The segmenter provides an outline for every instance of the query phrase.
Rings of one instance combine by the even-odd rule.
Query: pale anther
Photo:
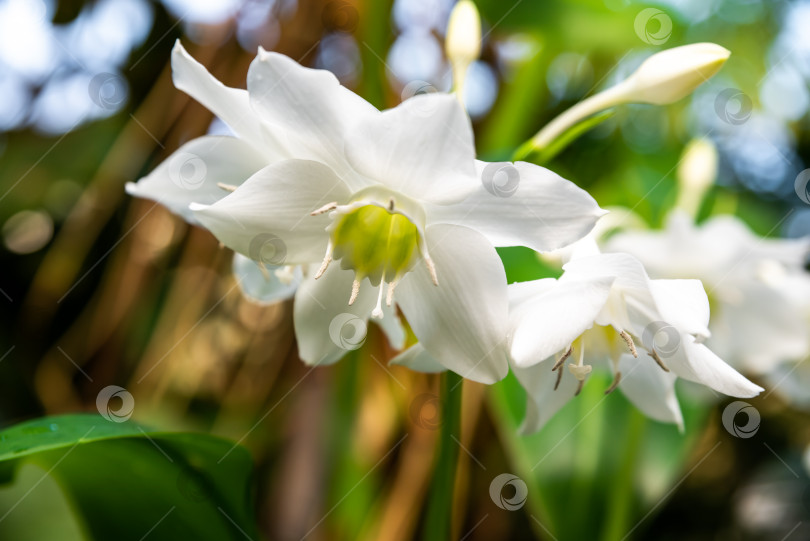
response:
[[[654,348],[653,348],[651,352],[650,351],[649,356],[653,358],[660,368],[666,372],[670,372],[670,370],[657,353]]]
[[[351,294],[348,305],[352,305],[355,302],[359,294],[360,285],[360,281],[356,279],[353,281]]]
[[[622,330],[619,334],[625,342],[634,358],[638,358],[638,354],[633,340],[632,338],[626,331]]]
[[[328,212],[337,208],[337,202],[330,202],[316,210],[311,212],[311,216],[316,216]]]

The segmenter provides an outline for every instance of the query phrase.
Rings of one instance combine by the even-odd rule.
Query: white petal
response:
[[[376,116],[368,116],[360,120],[350,132],[346,144],[346,156],[357,171],[417,200],[446,202],[460,200],[476,187],[474,164],[475,152],[470,121],[463,109],[453,96],[441,94],[428,94],[416,96]]]
[[[381,329],[386,336],[391,347],[397,350],[401,350],[405,346],[406,333],[399,316],[396,312],[395,306],[388,307],[384,302],[382,307],[383,313],[383,318],[373,320]]]
[[[263,120],[285,134],[287,144],[295,153],[295,157],[320,161],[330,166],[355,190],[366,185],[348,167],[344,151],[344,140],[350,127],[363,119],[380,115],[372,105],[341,85],[330,71],[305,68],[286,56],[261,50],[250,66],[247,83],[253,108],[262,115]]]
[[[763,389],[751,382],[727,364],[703,344],[696,343],[694,337],[682,334],[680,347],[670,356],[663,358],[673,372],[685,379],[705,385],[717,391],[733,397],[748,398],[758,395]]]
[[[572,342],[586,330],[593,326],[595,319],[606,303],[614,280],[613,276],[593,279],[565,282],[559,281],[555,287],[525,302],[509,316],[512,329],[511,354],[515,366],[528,367],[538,363],[558,352],[565,351]]]
[[[287,283],[280,280],[275,272],[280,267],[266,266],[265,273],[256,262],[236,252],[233,259],[232,269],[241,290],[245,296],[255,303],[263,305],[268,305],[291,298],[295,293],[303,278],[301,268],[297,266],[293,273],[293,280]]]
[[[296,293],[294,307],[294,324],[300,359],[311,365],[325,365],[334,363],[349,351],[357,349],[365,342],[369,316],[376,302],[376,291],[367,280],[363,280],[358,297],[352,305],[347,305],[354,278],[354,271],[340,269],[338,265],[331,265],[324,275],[317,280],[313,278],[316,268],[312,267]]]
[[[323,260],[329,236],[325,231],[331,219],[326,215],[310,216],[311,212],[332,201],[345,201],[349,196],[348,189],[327,166],[316,162],[301,160],[286,160],[266,167],[247,180],[237,190],[211,206],[191,205],[195,217],[223,243],[233,250],[266,264],[284,265],[314,263]]]
[[[550,290],[556,286],[557,280],[553,278],[545,278],[541,279],[522,282],[516,282],[508,285],[508,290],[509,308],[511,314],[525,302],[530,301],[535,297]]]
[[[437,225],[426,228],[426,238],[429,251],[435,265],[439,286],[434,285],[427,271],[420,261],[402,280],[396,291],[396,299],[414,333],[426,350],[444,366],[466,378],[488,384],[504,378],[508,371],[506,344],[508,310],[506,280],[502,263],[495,250],[478,232],[458,226]]]
[[[631,354],[623,354],[619,360],[618,369],[622,375],[619,388],[626,397],[640,410],[647,416],[659,421],[678,425],[679,429],[683,432],[683,416],[675,392],[675,383],[677,376],[670,372],[666,372],[650,359],[644,358],[635,359]]]
[[[130,195],[149,199],[159,202],[188,221],[197,223],[189,208],[190,203],[212,204],[226,196],[228,192],[216,184],[221,183],[232,185],[239,185],[267,164],[266,159],[243,141],[236,138],[223,136],[205,136],[193,140],[183,145],[149,174],[135,183],[128,183],[125,188]]]
[[[251,107],[247,90],[227,87],[211,75],[201,64],[191,57],[177,39],[172,52],[172,75],[175,86],[189,95],[208,109],[228,125],[237,136],[253,146],[270,160],[286,157],[286,151],[280,143],[266,145],[267,131]]]
[[[473,192],[460,205],[432,206],[428,209],[428,220],[437,223],[452,223],[473,228],[485,235],[496,246],[525,246],[541,252],[558,249],[582,238],[592,229],[598,218],[606,213],[587,192],[547,169],[525,162],[490,164],[478,161],[476,165],[478,176],[478,183]]]
[[[650,280],[650,287],[657,306],[665,322],[684,332],[705,337],[710,335],[708,327],[710,316],[710,310],[709,301],[702,284],[699,280]]]
[[[578,386],[576,378],[563,367],[563,375],[558,388],[554,390],[557,374],[551,370],[553,363],[549,360],[527,368],[512,367],[514,374],[527,392],[526,413],[520,428],[520,433],[527,434],[539,431],[573,396]]]
[[[404,366],[418,372],[429,373],[437,373],[445,371],[447,369],[442,365],[433,357],[427,353],[421,343],[417,343],[404,351],[392,359],[389,364]]]

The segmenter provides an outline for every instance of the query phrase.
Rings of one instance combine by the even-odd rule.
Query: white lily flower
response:
[[[330,72],[304,68],[285,56],[261,50],[249,69],[247,91],[224,87],[187,55],[178,43],[173,54],[174,83],[208,107],[232,128],[237,138],[202,137],[188,143],[145,178],[127,188],[132,194],[157,200],[169,206],[202,224],[227,246],[253,260],[303,268],[306,274],[295,296],[294,318],[301,359],[314,365],[335,362],[346,352],[328,332],[336,317],[347,314],[364,321],[373,315],[386,328],[397,303],[423,347],[444,366],[470,379],[491,383],[505,376],[509,366],[503,350],[508,312],[505,273],[494,246],[523,245],[541,251],[559,248],[585,235],[603,212],[587,193],[546,169],[526,163],[492,164],[476,161],[471,125],[461,105],[450,95],[433,94],[413,97],[394,109],[381,112],[339,84]],[[199,179],[197,189],[176,189],[189,153],[208,174]],[[510,183],[506,192],[497,191],[499,174]],[[269,245],[272,255],[262,256]]]
[[[696,382],[728,395],[740,397],[752,397],[763,391],[734,370],[701,342],[708,334],[709,304],[701,283],[696,280],[650,280],[640,262],[628,254],[599,254],[574,259],[566,264],[561,278],[510,284],[511,357],[515,374],[528,393],[527,412],[522,428],[525,433],[539,430],[566,402],[579,393],[594,365],[609,362],[615,380],[605,393],[620,389],[630,401],[651,418],[676,424],[682,429],[683,421],[674,388],[677,377]]]
[[[810,247],[810,239],[769,239],[757,237],[740,219],[733,216],[715,216],[697,226],[686,212],[675,210],[670,214],[663,231],[626,231],[616,234],[604,243],[603,250],[611,252],[628,252],[639,258],[654,278],[698,278],[704,283],[713,306],[712,335],[707,344],[736,368],[755,375],[771,373],[781,362],[804,359],[810,352],[810,320],[807,297],[802,294],[810,283],[810,275],[802,268]]]

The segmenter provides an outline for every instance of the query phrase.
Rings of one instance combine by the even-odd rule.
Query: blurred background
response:
[[[42,415],[96,410],[96,396],[106,385],[121,385],[135,397],[134,419],[162,429],[203,431],[240,441],[254,456],[256,516],[267,539],[410,539],[418,537],[440,421],[436,378],[386,365],[393,353],[374,327],[363,346],[335,366],[310,370],[297,359],[289,303],[260,308],[243,299],[230,273],[231,258],[205,230],[192,227],[153,202],[129,198],[123,190],[191,138],[207,133],[228,133],[228,128],[171,84],[169,56],[176,38],[224,84],[244,88],[247,69],[259,46],[286,54],[304,65],[326,69],[379,108],[391,107],[416,93],[448,90],[452,81],[442,41],[453,0],[0,0],[0,384],[0,423],[4,426]],[[476,0],[483,19],[483,54],[469,70],[466,99],[482,159],[502,160],[553,117],[583,97],[623,79],[651,52],[687,43],[713,41],[733,51],[721,73],[672,107],[626,106],[560,154],[549,167],[589,191],[602,206],[625,205],[658,227],[676,198],[675,169],[685,144],[695,137],[709,137],[721,152],[718,186],[710,192],[704,213],[737,213],[760,235],[796,238],[810,234],[810,204],[798,197],[793,183],[810,159],[810,1],[680,0],[640,3],[623,0]],[[619,393],[601,396],[609,381],[573,401],[536,436],[517,436],[525,398],[512,377],[490,389],[465,382],[456,530],[463,539],[681,539],[810,539],[810,415],[771,394],[750,401],[762,416],[757,436],[739,439],[722,428],[721,411],[730,400],[713,405],[682,392],[687,433],[643,418]],[[79,525],[50,478],[0,523],[3,539],[82,539]],[[504,508],[490,493],[490,482],[505,471],[526,482],[530,493],[517,509]],[[531,251],[502,250],[510,281],[549,275]],[[0,508],[8,508],[28,489],[20,478],[16,486],[0,488]],[[32,525],[45,509],[50,522]]]

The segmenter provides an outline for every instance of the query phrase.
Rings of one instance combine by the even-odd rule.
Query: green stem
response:
[[[446,541],[451,540],[453,501],[456,473],[458,465],[459,447],[454,439],[460,440],[461,415],[462,377],[447,370],[441,377],[441,387],[442,421],[438,444],[438,454],[428,498],[427,515],[422,539],[429,541]]]
[[[634,500],[635,476],[634,476],[643,444],[643,436],[646,423],[646,418],[634,408],[630,408],[629,417],[627,421],[623,460],[618,473],[614,478],[613,487],[609,496],[606,515],[607,519],[602,538],[605,541],[617,541],[623,539],[626,534],[634,512]]]

